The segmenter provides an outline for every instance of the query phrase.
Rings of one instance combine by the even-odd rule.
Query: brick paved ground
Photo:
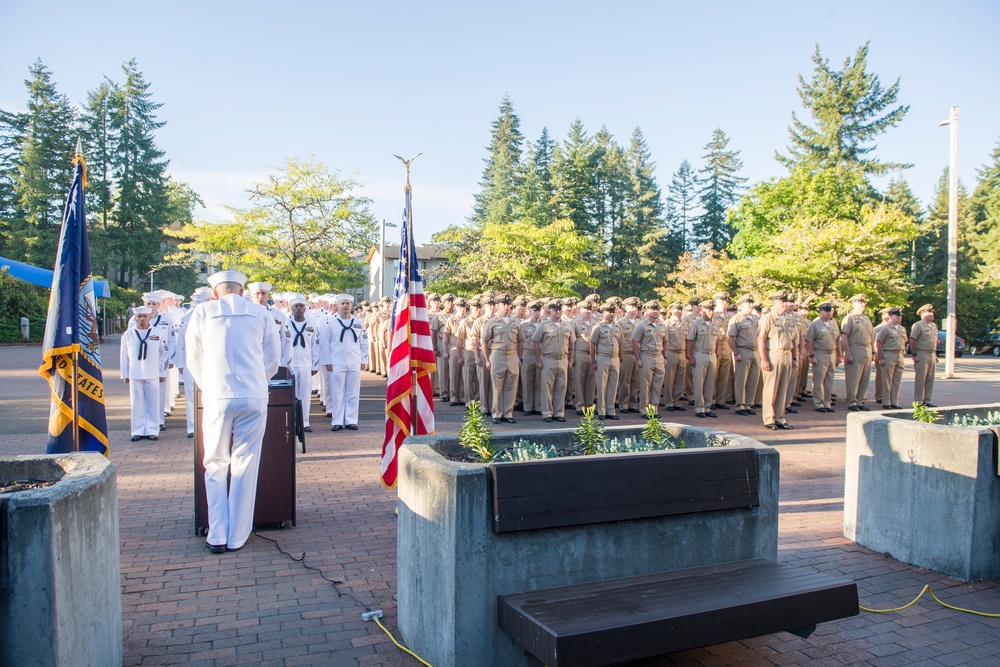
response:
[[[126,665],[227,665],[256,663],[274,665],[417,665],[416,661],[397,650],[374,624],[360,620],[361,605],[257,536],[241,552],[210,555],[193,531],[193,455],[179,408],[159,442],[128,443],[126,393],[120,380],[107,381],[112,459],[118,467],[125,650]],[[394,493],[382,491],[378,480],[383,386],[374,375],[364,374],[360,431],[331,433],[313,405],[315,431],[308,440],[308,452],[297,459],[297,526],[260,532],[329,577],[343,582],[338,589],[368,606],[381,605],[388,628],[396,629],[396,605]],[[778,446],[782,458],[779,560],[857,580],[863,604],[880,608],[904,605],[928,582],[943,601],[1000,614],[1000,581],[963,583],[873,553],[842,538],[844,412],[824,416],[807,408],[790,419],[798,429],[776,434],[762,428],[759,419],[735,417],[731,411],[712,421],[695,419],[692,412],[666,414],[671,420],[737,431]],[[1000,621],[950,611],[927,599],[900,613],[861,616],[820,626],[807,641],[782,633],[680,653],[640,664],[661,665],[1000,665]],[[0,347],[0,455],[34,453],[43,451],[48,389],[33,373],[39,354],[38,346]],[[936,399],[942,405],[991,401],[1000,395],[1000,360],[967,356],[958,362],[958,379],[937,384]],[[460,407],[438,409],[439,431],[456,432],[461,421]],[[105,347],[106,377],[116,378],[117,347]],[[546,428],[536,416],[502,430]]]

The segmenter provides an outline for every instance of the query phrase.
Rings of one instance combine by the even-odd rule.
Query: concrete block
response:
[[[960,427],[913,422],[911,410],[876,413],[856,413],[848,414],[845,480],[844,536],[870,549],[887,554],[900,561],[966,580],[1000,578],[1000,478],[997,463],[997,435],[989,427]],[[984,416],[987,411],[1000,409],[1000,404],[950,407],[941,411],[946,422],[958,413]]]
[[[94,453],[0,458],[0,480],[28,479],[58,481],[49,487],[0,495],[0,665],[30,666],[121,665],[123,661],[119,539],[115,467],[104,456]]]
[[[461,449],[456,439],[430,436],[409,438],[399,454],[398,584],[399,628],[409,646],[436,667],[475,665],[512,667],[541,664],[497,628],[497,595],[751,558],[777,559],[779,452],[749,438],[712,430],[672,424],[669,431],[689,449],[704,446],[754,446],[759,474],[760,507],[494,535],[492,530],[489,472],[484,465],[452,462],[440,454]],[[502,446],[522,437],[563,447],[571,441],[572,429],[561,429],[540,434],[511,434],[494,439]],[[632,427],[610,427],[608,435],[637,436],[642,429]]]

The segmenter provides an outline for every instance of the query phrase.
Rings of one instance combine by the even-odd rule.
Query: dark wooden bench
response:
[[[856,583],[767,560],[758,559],[498,596],[498,627],[549,667],[602,665],[613,664],[787,630],[806,638],[818,623],[859,614]]]

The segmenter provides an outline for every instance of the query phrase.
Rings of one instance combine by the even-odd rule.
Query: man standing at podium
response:
[[[206,546],[213,554],[241,548],[249,538],[252,528],[261,447],[266,424],[269,380],[278,369],[281,352],[279,332],[268,310],[243,298],[244,275],[236,271],[219,271],[208,278],[217,298],[194,309],[186,334],[187,366],[202,393],[205,477],[209,527]]]

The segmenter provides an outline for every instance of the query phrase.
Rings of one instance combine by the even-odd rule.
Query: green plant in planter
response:
[[[576,444],[581,447],[586,455],[590,455],[595,453],[595,447],[599,446],[606,439],[604,424],[595,418],[595,413],[596,409],[594,405],[582,409],[583,415],[578,426],[573,435],[573,439]]]
[[[479,409],[479,402],[474,400],[467,403],[467,411],[459,435],[459,444],[477,455],[482,463],[491,462],[496,458],[498,452],[491,440],[492,435],[491,431]]]
[[[933,423],[942,419],[942,415],[940,411],[929,407],[919,402],[913,402],[913,420],[918,422],[929,423]]]
[[[560,457],[560,453],[553,445],[544,445],[521,439],[518,442],[502,451],[496,455],[495,462],[508,462],[531,461],[556,458]]]
[[[948,424],[952,426],[991,426],[1000,425],[1000,411],[992,411],[987,413],[986,417],[980,417],[973,415],[966,414],[962,415],[955,415]]]
[[[648,405],[646,408],[646,415],[647,419],[646,424],[641,433],[642,438],[650,442],[657,443],[662,443],[665,439],[669,439],[670,437],[665,424],[658,416],[656,406]]]

